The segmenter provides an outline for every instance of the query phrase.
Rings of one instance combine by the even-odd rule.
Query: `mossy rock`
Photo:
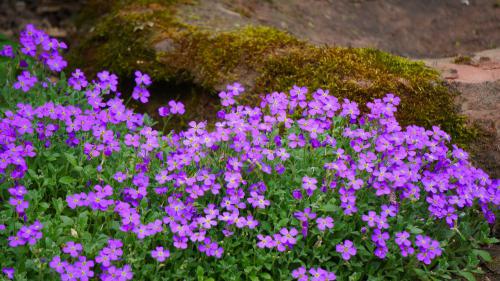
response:
[[[136,69],[149,73],[156,81],[165,81],[173,83],[192,83],[206,90],[206,95],[213,95],[228,83],[238,81],[244,84],[247,90],[245,101],[255,102],[260,94],[275,91],[287,91],[294,85],[326,89],[339,98],[348,98],[362,104],[391,92],[401,97],[401,103],[396,117],[404,125],[415,124],[427,127],[437,124],[451,134],[455,142],[466,144],[473,136],[473,130],[465,125],[465,117],[459,115],[454,105],[455,92],[449,90],[436,72],[423,64],[373,49],[315,46],[284,32],[271,27],[249,25],[237,28],[229,28],[222,31],[188,24],[176,13],[179,3],[175,1],[148,0],[144,1],[113,1],[100,10],[94,9],[91,0],[88,11],[95,13],[91,17],[95,24],[73,49],[71,56],[73,63],[91,73],[101,69],[107,69],[121,76],[131,76]]]

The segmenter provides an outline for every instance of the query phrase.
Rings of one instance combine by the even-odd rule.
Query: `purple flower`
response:
[[[376,224],[379,219],[379,216],[374,211],[370,211],[369,210],[368,215],[362,215],[362,220],[365,222],[367,222],[368,226],[374,228]]]
[[[417,235],[415,244],[419,247],[419,253],[416,255],[418,260],[422,262],[427,265],[431,263],[434,258],[441,255],[442,254],[442,250],[438,241],[433,240],[429,237],[420,235]]]
[[[285,244],[287,244],[294,245],[296,242],[296,237],[298,233],[298,231],[294,228],[292,228],[289,230],[285,228],[280,229],[281,239],[280,241]]]
[[[147,103],[149,100],[150,93],[149,92],[146,88],[139,86],[135,86],[133,90],[132,97],[135,100],[140,100],[141,103]]]
[[[292,194],[294,198],[294,199],[299,200],[301,200],[303,198],[302,193],[300,189],[297,189],[293,191]]]
[[[402,256],[405,257],[414,253],[414,249],[412,245],[411,241],[409,241],[410,234],[408,232],[404,231],[403,232],[399,232],[395,234],[395,242],[400,248]]]
[[[226,107],[230,106],[234,104],[235,104],[235,100],[233,99],[234,95],[233,92],[227,92],[223,91],[219,93],[219,97],[221,98],[221,104]]]
[[[329,217],[321,217],[316,219],[317,227],[320,231],[323,231],[327,229],[327,228],[330,229],[334,227],[333,218]]]
[[[270,201],[265,199],[266,198],[262,195],[258,195],[257,193],[253,192],[251,194],[252,197],[248,198],[247,200],[251,205],[252,203],[252,207],[257,208],[263,209],[270,205]]]
[[[272,248],[276,246],[276,244],[272,237],[270,236],[264,236],[260,234],[256,236],[259,240],[259,242],[257,244],[258,247],[261,248]]]
[[[46,63],[50,70],[57,72],[61,72],[67,65],[67,63],[63,58],[63,57],[56,52],[53,52],[48,58],[46,61]]]
[[[381,212],[381,216],[390,217],[395,217],[397,213],[397,209],[395,205],[391,205],[387,206],[388,205],[382,205],[381,207],[382,211]]]
[[[358,106],[356,102],[352,102],[346,99],[344,99],[344,103],[342,105],[342,112],[339,114],[342,116],[348,116],[352,119],[355,119],[360,113]]]
[[[23,198],[21,197],[11,197],[9,200],[9,204],[15,207],[16,212],[19,214],[24,214],[24,212],[29,206],[29,205],[28,201],[23,200]]]
[[[292,271],[292,276],[293,278],[298,280],[299,281],[305,281],[309,280],[308,278],[307,271],[305,267],[300,267]]]
[[[312,219],[316,218],[316,213],[312,213],[311,210],[311,208],[305,208],[303,212],[299,211],[294,213],[294,215],[298,220],[302,222],[306,222],[310,219]]]
[[[172,100],[168,102],[169,108],[170,113],[172,114],[176,114],[181,115],[185,113],[184,104],[180,102],[177,102],[173,100]]]
[[[348,260],[353,256],[356,255],[357,251],[353,243],[349,240],[345,240],[344,242],[336,245],[336,251],[339,253],[341,253],[343,259],[347,261]]]
[[[235,96],[237,96],[245,90],[243,86],[239,83],[236,82],[231,85],[227,85],[227,90],[231,91],[231,93]]]
[[[143,74],[139,71],[135,71],[135,81],[138,86],[143,85],[148,86],[151,84],[151,80],[149,75],[147,74]]]
[[[157,246],[154,251],[153,249],[151,252],[151,256],[157,260],[157,261],[162,262],[167,258],[170,256],[170,252],[168,249],[164,250],[164,248],[160,246]]]
[[[50,260],[49,266],[57,272],[61,274],[63,274],[65,271],[65,267],[67,266],[67,262],[61,260],[60,256],[54,256],[51,261]]]
[[[186,237],[174,235],[173,238],[174,242],[173,243],[174,247],[178,248],[179,249],[186,249],[187,247],[188,238]]]
[[[8,57],[9,58],[13,58],[15,57],[12,46],[10,45],[4,45],[2,49],[0,51],[0,56]]]
[[[372,235],[372,241],[375,242],[377,246],[381,247],[385,247],[386,245],[386,239],[387,241],[390,237],[388,232],[383,232],[379,229],[375,229]]]
[[[12,86],[16,89],[22,89],[23,92],[27,92],[35,85],[38,80],[36,76],[32,76],[30,72],[28,71],[23,71],[21,75],[18,76],[18,81]]]
[[[306,191],[306,193],[310,196],[312,196],[313,192],[317,189],[317,179],[304,176],[302,179],[302,186]]]
[[[158,108],[158,113],[160,117],[165,117],[171,114],[170,113],[169,107],[168,107],[163,106]]]
[[[282,236],[279,234],[277,233],[273,235],[273,239],[275,243],[275,247],[279,252],[283,252],[287,249],[285,244],[282,241]]]
[[[388,252],[388,248],[385,246],[380,246],[380,245],[375,249],[374,254],[374,255],[381,259],[384,259],[386,256]]]
[[[78,257],[80,253],[82,250],[82,245],[78,243],[74,243],[73,241],[70,241],[64,245],[66,246],[62,248],[63,252],[68,254],[72,257]]]
[[[121,183],[122,182],[127,179],[127,175],[122,172],[118,171],[120,172],[115,173],[115,175],[113,177],[116,181]]]
[[[87,87],[88,83],[86,79],[85,75],[80,69],[76,69],[68,80],[68,84],[75,90],[79,91]]]
[[[14,279],[14,275],[15,271],[13,268],[2,268],[2,271],[5,276],[9,279]]]

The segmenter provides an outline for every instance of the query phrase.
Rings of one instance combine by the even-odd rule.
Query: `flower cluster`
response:
[[[118,77],[108,71],[98,72],[96,80],[88,81],[83,72],[75,69],[63,90],[67,94],[54,99],[15,97],[21,99],[3,113],[0,122],[0,159],[1,187],[6,186],[10,196],[7,210],[0,209],[1,231],[9,234],[8,245],[0,247],[11,259],[31,259],[30,264],[40,264],[49,259],[51,272],[46,273],[40,266],[40,274],[58,274],[62,280],[131,280],[133,276],[159,278],[180,278],[176,272],[203,274],[203,267],[192,261],[216,270],[212,274],[219,279],[252,279],[262,270],[273,279],[324,280],[347,279],[353,268],[363,271],[360,280],[392,272],[391,279],[398,279],[403,272],[414,272],[409,268],[384,269],[374,273],[361,270],[359,263],[378,263],[388,257],[400,266],[443,266],[440,259],[453,257],[452,243],[460,243],[471,249],[470,240],[450,239],[460,227],[468,227],[474,221],[480,230],[486,225],[471,209],[482,212],[487,222],[493,223],[500,203],[500,183],[470,164],[466,151],[449,144],[450,137],[437,127],[428,129],[411,125],[403,128],[394,117],[400,99],[391,93],[367,104],[365,114],[356,102],[338,98],[321,89],[311,92],[307,88],[295,86],[288,92],[275,92],[264,95],[258,106],[238,105],[236,100],[245,91],[239,83],[231,84],[220,95],[224,109],[219,112],[215,123],[190,121],[184,130],[166,134],[156,129],[148,118],[127,108],[118,90]],[[22,49],[11,56],[35,56],[39,45],[44,52],[55,53],[62,45],[29,26],[22,37]],[[148,75],[137,71],[131,97],[145,103],[150,96],[146,88],[152,83]],[[161,117],[185,113],[184,104],[170,100],[167,106],[158,109]],[[34,83],[27,80],[39,76],[23,69],[20,88],[29,92]],[[4,273],[9,279],[13,275],[15,263],[0,257]],[[54,55],[40,60],[51,71],[62,65]],[[7,247],[20,247],[27,244],[38,247],[26,247],[26,257],[13,256]],[[42,222],[28,223],[39,216],[44,225],[44,243],[36,243],[42,236]],[[48,82],[47,91],[58,92],[60,86]],[[275,262],[281,267],[279,271],[268,267]],[[1,53],[10,54],[5,47]]]
[[[38,59],[52,71],[57,72],[61,72],[68,64],[60,54],[61,51],[67,49],[67,45],[63,42],[61,42],[54,38],[52,38],[42,31],[37,29],[32,25],[27,25],[25,29],[20,36],[21,50],[22,54]],[[4,46],[3,52],[5,56],[13,57],[12,50],[8,50],[8,52]]]
[[[38,81],[38,79],[36,76],[32,76],[32,74],[28,71],[23,71],[17,78],[17,82],[13,84],[14,89],[20,89],[24,92],[28,92]]]
[[[219,93],[219,97],[221,98],[221,104],[226,107],[232,106],[236,103],[235,98],[235,97],[239,96],[243,91],[244,93],[244,89],[240,83],[235,83],[227,86],[227,91],[223,91]]]
[[[292,271],[292,277],[297,280],[300,281],[309,281],[307,280],[316,281],[327,281],[336,280],[336,276],[334,272],[330,272],[326,270],[319,267],[317,268],[311,268],[308,270],[304,267],[300,267]]]
[[[24,215],[25,210],[29,207],[29,202],[24,200],[24,196],[27,192],[26,188],[23,186],[17,186],[15,187],[7,189],[11,196],[9,200],[9,204],[15,207],[16,212],[21,216]]]
[[[141,73],[140,71],[136,71],[135,74],[135,79],[136,85],[133,90],[132,94],[132,98],[135,100],[140,100],[141,103],[147,103],[149,99],[150,94],[146,87],[150,85],[151,84],[151,80],[149,76],[149,75]]]
[[[79,69],[76,69],[71,75],[71,76],[68,80],[68,85],[72,87],[74,90],[79,91],[86,88],[88,86],[88,82],[86,78],[84,73]]]
[[[13,236],[8,237],[8,243],[10,247],[17,247],[22,246],[27,244],[31,245],[35,245],[43,236],[41,231],[43,226],[39,221],[35,221],[32,225],[23,225],[17,233]]]
[[[107,185],[103,187],[97,184],[94,188],[94,192],[76,194],[67,196],[66,201],[69,207],[73,209],[77,207],[89,207],[93,210],[100,210],[104,211],[108,209],[108,207],[113,204],[113,200],[105,199],[113,194],[113,190],[111,186]]]
[[[442,250],[438,241],[434,240],[427,236],[417,235],[415,244],[418,248],[419,252],[417,255],[417,259],[422,262],[426,264],[430,264],[433,259],[441,255],[442,254]]]
[[[185,108],[183,103],[181,102],[177,102],[173,100],[172,100],[168,102],[168,107],[163,106],[158,109],[159,114],[161,117],[165,117],[171,115],[175,115],[175,114],[179,115],[183,115],[185,112]]]

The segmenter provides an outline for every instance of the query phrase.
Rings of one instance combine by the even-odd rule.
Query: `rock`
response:
[[[169,81],[175,83],[191,83],[213,94],[225,88],[225,84],[238,81],[245,85],[248,94],[243,97],[243,102],[256,103],[260,94],[272,91],[288,91],[294,84],[306,86],[313,90],[319,88],[328,89],[339,98],[349,98],[363,105],[375,98],[381,98],[390,91],[401,96],[402,104],[397,114],[401,124],[416,124],[425,126],[440,125],[454,137],[456,142],[463,143],[473,133],[464,125],[464,118],[458,115],[453,104],[455,93],[448,91],[440,79],[438,73],[419,62],[414,62],[373,49],[318,46],[281,30],[261,24],[262,19],[251,15],[258,15],[252,8],[240,9],[238,5],[230,5],[223,1],[201,1],[193,4],[171,3],[167,1],[151,0],[146,3],[113,1],[104,9],[99,1],[94,2],[100,9],[92,8],[92,0],[87,10],[94,13],[84,18],[92,19],[80,41],[73,50],[73,63],[91,73],[104,68],[123,76],[132,75],[134,70],[139,69],[150,74],[157,81]],[[306,25],[309,21],[316,29],[319,23],[312,17],[298,15],[293,19]],[[286,7],[278,6],[276,12],[280,27],[284,21],[292,31],[296,24],[285,18],[281,18],[279,9]]]
[[[171,39],[167,38],[155,44],[154,43],[154,47],[155,51],[160,52],[171,52],[175,50],[174,41]]]

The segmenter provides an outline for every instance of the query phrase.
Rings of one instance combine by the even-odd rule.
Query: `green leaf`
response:
[[[60,217],[63,223],[62,225],[65,226],[73,225],[74,223],[73,219],[69,218],[71,217],[64,216],[62,216]]]
[[[413,234],[419,234],[423,233],[423,230],[417,227],[413,226],[409,225],[411,226],[408,226],[408,230]]]
[[[493,261],[491,256],[490,253],[484,250],[475,249],[477,250],[472,250],[472,253],[476,255],[477,256],[481,257],[484,261],[489,262]]]
[[[48,209],[50,206],[48,203],[44,202],[43,202],[39,204],[40,207],[43,211]]]
[[[261,273],[260,276],[262,279],[267,280],[272,280],[272,278],[270,274],[265,272],[263,273]]]
[[[35,179],[38,179],[39,177],[35,171],[31,169],[27,169],[29,170],[27,171],[30,176]]]
[[[60,198],[56,198],[58,199],[53,199],[52,201],[54,205],[54,207],[56,210],[57,214],[60,214],[64,208],[64,204],[62,199]]]
[[[67,162],[71,162],[69,163],[75,166],[77,165],[76,159],[73,155],[68,153],[64,153],[65,158],[69,161]]]
[[[200,266],[198,266],[196,270],[197,276],[198,281],[202,281],[204,280],[203,275],[204,277],[204,269]]]
[[[332,212],[336,210],[337,206],[332,204],[326,204],[328,205],[324,205],[322,209],[325,212]]]
[[[500,242],[500,240],[496,238],[492,237],[489,237],[484,239],[484,243],[491,244],[495,244],[499,242]]]
[[[414,268],[414,272],[416,273],[420,280],[428,281],[429,279],[429,277],[428,277],[426,272],[423,270],[416,268]]]
[[[474,275],[472,273],[468,272],[461,271],[460,273],[459,271],[459,274],[469,281],[476,281],[476,279]]]
[[[360,280],[361,274],[360,272],[355,272],[349,275],[349,281],[355,281]]]
[[[75,183],[76,181],[75,179],[69,176],[62,176],[64,177],[59,178],[59,183],[67,185],[71,185]]]

